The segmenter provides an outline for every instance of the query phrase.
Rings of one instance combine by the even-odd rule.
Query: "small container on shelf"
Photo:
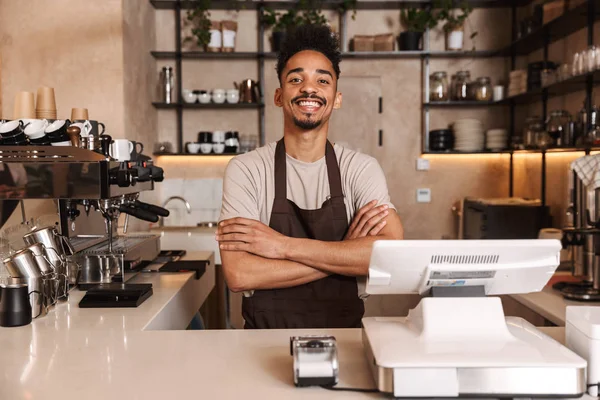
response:
[[[474,91],[473,96],[474,100],[481,101],[491,101],[493,97],[493,89],[491,83],[490,77],[479,77],[476,81],[474,87]]]
[[[373,51],[384,51],[389,52],[394,51],[394,35],[391,33],[387,34],[374,35],[374,45]]]
[[[536,149],[538,146],[538,136],[544,132],[544,125],[542,119],[538,116],[532,116],[527,118],[526,119],[522,137],[523,141],[524,148],[529,149]]]
[[[470,77],[470,71],[458,71],[454,77],[454,81],[451,87],[451,96],[452,100],[461,101],[469,100],[469,83],[471,82]]]
[[[435,72],[430,75],[430,79],[429,83],[430,87],[430,101],[446,101],[449,99],[448,86],[447,73],[442,71],[443,72]]]
[[[352,51],[357,52],[370,52],[374,51],[374,45],[375,39],[373,36],[363,35],[355,35],[351,42],[351,46]]]

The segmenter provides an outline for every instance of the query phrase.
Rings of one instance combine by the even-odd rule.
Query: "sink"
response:
[[[166,227],[157,227],[151,228],[150,232],[161,235],[160,242],[161,246],[161,250],[175,250],[198,251],[213,251],[215,255],[215,264],[221,264],[220,253],[218,247],[218,243],[215,239],[216,227],[178,226],[170,226]]]

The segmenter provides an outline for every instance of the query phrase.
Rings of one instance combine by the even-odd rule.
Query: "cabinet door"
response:
[[[381,124],[379,109],[379,100],[382,94],[381,81],[380,77],[374,76],[365,77],[353,76],[342,76],[338,84],[338,89],[342,94],[342,109],[334,110],[330,122],[328,137],[330,141],[338,143],[355,150],[368,154],[373,155],[379,139],[379,131]]]

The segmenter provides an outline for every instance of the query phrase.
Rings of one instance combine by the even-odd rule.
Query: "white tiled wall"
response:
[[[203,179],[165,179],[161,184],[156,187],[158,198],[158,203],[162,205],[170,196],[181,196],[189,202],[192,210],[191,214],[187,213],[185,206],[182,201],[172,200],[166,207],[171,213],[169,217],[165,219],[165,226],[194,226],[200,222],[217,221],[219,216],[222,198],[222,179],[216,178],[207,178]]]

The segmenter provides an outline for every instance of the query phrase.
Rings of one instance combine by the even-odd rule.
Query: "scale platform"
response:
[[[506,323],[513,340],[492,342],[465,341],[461,343],[437,342],[427,342],[419,339],[419,332],[412,329],[406,318],[382,317],[363,318],[363,344],[378,390],[401,398],[430,397],[466,397],[471,396],[497,398],[508,397],[579,398],[586,390],[586,362],[551,338],[537,330],[534,326],[519,317],[506,317]]]

